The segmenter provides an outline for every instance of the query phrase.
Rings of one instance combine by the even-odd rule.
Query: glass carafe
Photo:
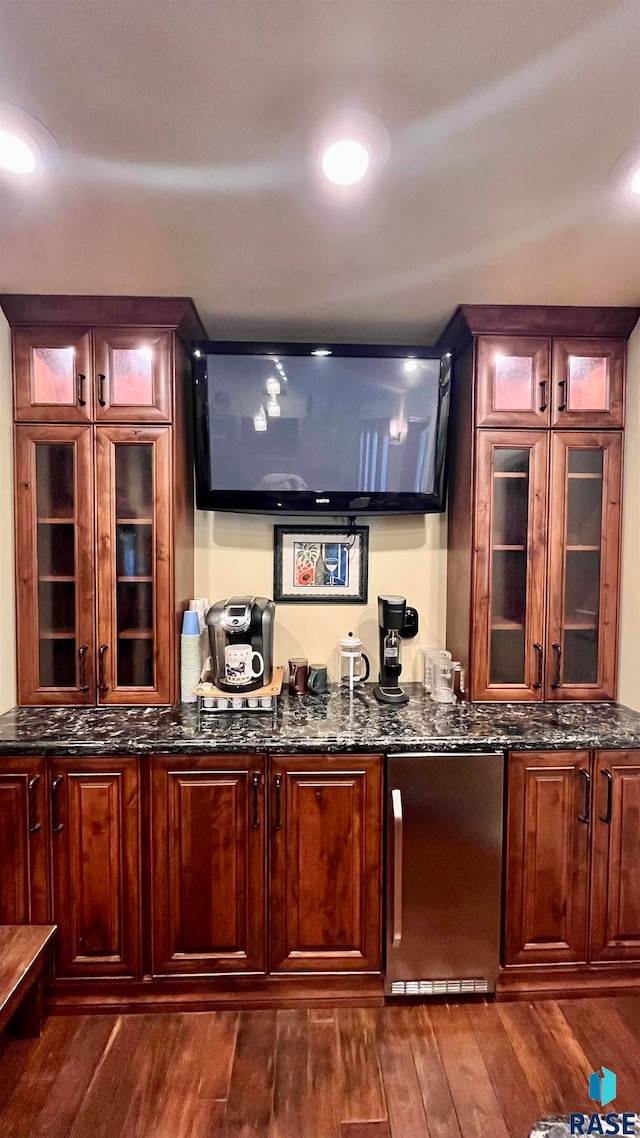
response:
[[[457,699],[455,692],[455,679],[456,673],[460,673],[460,692],[465,693],[465,673],[460,663],[451,659],[450,653],[441,651],[433,660],[432,666],[433,674],[433,689],[431,693],[431,699],[438,703],[447,704],[455,703]]]
[[[351,690],[362,684],[368,679],[370,671],[370,663],[368,658],[363,652],[363,643],[360,638],[350,632],[347,637],[342,638],[340,642],[340,677],[339,682],[341,687],[347,687]]]

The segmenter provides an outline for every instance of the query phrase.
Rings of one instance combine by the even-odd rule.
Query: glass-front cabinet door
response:
[[[51,421],[71,423],[91,421],[92,416],[91,333],[81,328],[34,327],[26,329],[15,329],[13,335],[15,402],[16,420],[36,422]]]
[[[130,422],[169,422],[171,418],[172,337],[170,333],[162,330],[140,328],[128,329],[124,328],[110,329],[101,328],[94,331],[95,371],[95,421]]]
[[[624,379],[626,344],[625,340],[609,340],[559,339],[554,341],[553,366],[553,425],[561,427],[596,428],[622,428],[624,424]]]
[[[546,557],[548,433],[540,431],[481,431],[477,436],[476,531],[476,574],[472,663],[472,693],[475,700],[542,700],[544,689],[544,626]]]
[[[92,431],[90,426],[20,425],[16,428],[17,614],[19,697],[20,704],[89,704],[95,701],[94,655],[93,488]]]
[[[476,426],[535,427],[548,426],[550,421],[550,341],[543,338],[487,336],[476,339],[477,390]]]
[[[171,427],[111,427],[96,429],[97,571],[97,611],[98,701],[102,703],[170,703],[172,667],[172,609],[170,558]]]
[[[614,699],[615,695],[622,462],[622,434],[614,432],[589,433],[554,432],[552,440],[549,542],[549,577],[546,698],[550,700]]]

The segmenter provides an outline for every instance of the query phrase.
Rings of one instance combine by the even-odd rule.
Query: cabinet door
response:
[[[508,774],[507,874],[505,908],[505,965],[586,962],[590,833],[591,772],[589,752],[558,752],[554,753],[512,753],[509,757]]]
[[[264,756],[235,755],[202,757],[155,757],[152,765],[153,974],[201,974],[227,972],[265,972],[265,859]]]
[[[497,431],[478,431],[477,437],[476,534],[476,566],[471,691],[473,700],[541,700],[543,696],[543,670],[546,564],[547,490],[549,437],[547,432]]]
[[[95,421],[127,422],[169,422],[171,418],[172,337],[171,332],[150,328],[124,328],[102,329],[94,331],[96,381],[95,379]]]
[[[591,911],[590,955],[592,961],[607,960],[611,961],[640,960],[640,751],[596,752]]]
[[[603,700],[615,698],[617,641],[622,462],[622,436],[618,433],[587,433],[553,432],[552,439],[549,544],[549,572],[546,699],[551,700]]]
[[[624,424],[624,383],[626,344],[625,340],[605,340],[562,339],[554,341],[553,360],[553,424],[560,427],[597,428],[622,428]]]
[[[59,328],[36,327],[13,330],[15,418],[19,421],[43,422],[50,421],[77,423],[90,421],[92,417],[91,354],[91,334],[86,328]]]
[[[171,427],[99,427],[96,432],[97,457],[96,472],[98,579],[97,612],[98,696],[99,703],[167,704],[171,702],[175,646],[175,633],[172,614],[171,525]]]
[[[137,759],[133,758],[91,758],[87,760],[57,759],[50,763],[53,903],[53,919],[59,926],[56,948],[55,973],[57,977],[136,976],[140,973],[139,808]]]
[[[531,338],[491,337],[478,337],[476,344],[477,394],[476,426],[547,427],[550,421],[550,343],[547,339]]]
[[[379,971],[381,962],[381,893],[382,760],[377,756],[319,756],[272,759],[270,779],[272,843],[270,885],[270,971]]]
[[[94,561],[92,429],[88,426],[41,426],[19,425],[16,429],[16,534],[18,697],[21,704],[89,704],[95,702],[94,659]]]
[[[4,757],[0,761],[0,924],[27,924],[48,923],[49,917],[47,846],[48,828],[46,810],[45,761],[41,759]]]

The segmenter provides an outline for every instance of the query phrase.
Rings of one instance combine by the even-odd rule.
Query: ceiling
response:
[[[4,176],[0,189],[1,291],[193,295],[211,335],[237,337],[275,336],[427,341],[438,333],[457,303],[640,304],[640,207],[621,196],[609,173],[623,151],[640,145],[640,0],[198,0],[0,0],[0,97],[31,113],[53,133],[62,154],[57,168],[29,185]],[[382,122],[391,140],[387,166],[346,201],[327,194],[314,169],[315,147],[327,121],[346,108],[361,108]]]

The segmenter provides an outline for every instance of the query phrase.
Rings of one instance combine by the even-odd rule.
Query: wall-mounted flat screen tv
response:
[[[202,509],[263,513],[322,514],[426,513],[443,511],[445,503],[445,463],[452,361],[450,353],[431,348],[324,344],[267,344],[227,342],[201,342],[193,345],[197,504]]]

